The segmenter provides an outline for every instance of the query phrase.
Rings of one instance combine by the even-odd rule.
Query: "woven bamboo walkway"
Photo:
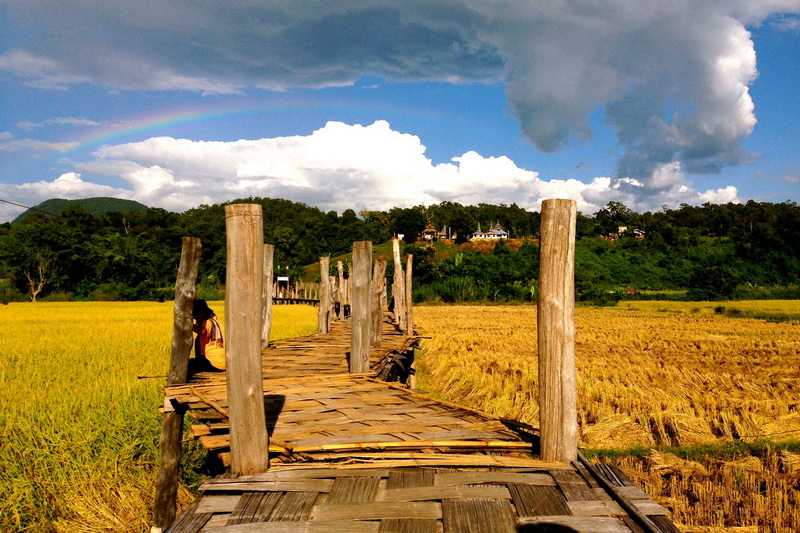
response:
[[[270,471],[250,476],[222,475],[200,486],[200,495],[168,531],[177,533],[310,532],[490,532],[541,531],[623,533],[650,531],[670,533],[679,531],[668,518],[668,511],[651,500],[616,468],[596,467],[579,461],[569,465],[538,460],[536,429],[410,391],[399,384],[381,381],[366,375],[347,375],[347,357],[350,341],[349,321],[335,322],[331,333],[276,342],[263,352],[265,405],[270,443]],[[192,383],[167,387],[166,394],[172,405],[188,409],[196,422],[191,431],[205,449],[217,454],[226,466],[230,461],[225,374],[199,374]],[[383,347],[371,353],[374,370],[387,353],[402,354],[414,342],[385,322]]]

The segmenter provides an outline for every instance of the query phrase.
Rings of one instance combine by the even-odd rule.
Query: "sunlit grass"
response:
[[[170,355],[174,303],[139,302],[41,303],[14,303],[0,307],[0,322],[5,327],[0,339],[0,531],[144,531],[149,528],[161,417],[158,411]],[[316,330],[316,310],[309,306],[274,306],[272,338],[310,334]],[[224,302],[209,303],[224,321]],[[183,489],[184,501],[191,496]]]

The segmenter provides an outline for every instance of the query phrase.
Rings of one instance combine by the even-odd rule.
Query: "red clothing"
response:
[[[224,330],[217,320],[215,315],[200,324],[193,326],[193,330],[197,335],[195,347],[195,357],[200,358],[205,358],[216,368],[220,370],[226,370],[226,360],[224,344]]]

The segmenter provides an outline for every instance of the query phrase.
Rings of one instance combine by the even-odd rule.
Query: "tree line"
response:
[[[592,216],[578,214],[576,253],[576,288],[579,299],[602,302],[631,297],[710,299],[737,297],[800,297],[800,208],[795,202],[763,203],[752,201],[742,204],[705,204],[638,214],[619,202],[611,202]],[[453,301],[506,301],[534,299],[538,268],[539,213],[511,205],[466,206],[449,201],[434,205],[356,213],[352,208],[339,213],[281,199],[249,198],[232,201],[262,204],[266,242],[275,244],[275,271],[296,280],[307,276],[305,266],[316,263],[321,255],[347,255],[354,241],[386,242],[393,235],[402,234],[406,253],[414,253],[415,299]],[[223,287],[225,276],[225,203],[199,206],[180,214],[157,208],[95,214],[72,202],[55,217],[33,210],[17,221],[0,225],[0,297],[2,301],[48,299],[132,300],[171,298],[180,254],[182,236],[199,237],[204,245],[197,290],[213,296]],[[509,233],[510,240],[480,251],[463,244],[480,224],[484,229],[497,222]],[[417,241],[428,223],[454,239],[429,249]]]

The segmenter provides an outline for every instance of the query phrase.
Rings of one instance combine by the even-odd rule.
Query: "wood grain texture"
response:
[[[193,343],[192,320],[192,308],[195,297],[196,283],[202,249],[200,238],[184,237],[175,289],[174,318],[170,364],[167,379],[167,385],[185,383],[188,379],[188,362]],[[159,440],[159,463],[153,508],[154,526],[165,529],[174,521],[176,513],[179,465],[181,454],[181,442],[184,416],[183,409],[162,413],[162,428]]]
[[[371,288],[372,264],[372,243],[368,241],[361,241],[353,243],[351,282],[352,289],[351,318],[352,322],[351,337],[350,373],[357,374],[369,372],[372,319],[372,305],[373,297]]]
[[[538,309],[539,401],[541,444],[541,457],[546,460],[569,462],[577,459],[577,416],[575,350],[574,301],[574,260],[577,204],[574,200],[548,199],[542,205]]]
[[[269,467],[268,450],[269,443],[264,410],[261,365],[262,291],[264,258],[263,225],[261,206],[257,204],[234,204],[225,206],[227,238],[226,299],[225,304],[226,326],[227,395],[230,426],[231,472],[247,474],[265,471]]]

